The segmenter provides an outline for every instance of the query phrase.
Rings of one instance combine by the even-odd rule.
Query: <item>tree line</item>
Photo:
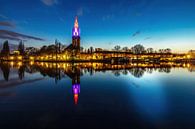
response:
[[[43,46],[39,49],[33,47],[29,47],[25,48],[23,41],[20,41],[18,45],[18,49],[17,50],[19,51],[20,55],[33,55],[48,54],[52,54],[61,53],[65,51],[65,49],[67,46],[62,44],[57,40],[55,40],[55,43],[47,46],[45,45]],[[158,53],[170,53],[172,52],[170,48],[162,49],[160,49],[157,51],[152,48],[146,48],[142,45],[140,44],[138,44],[130,48],[126,47],[123,47],[123,48],[119,45],[114,46],[113,51],[122,52],[130,52],[134,54],[144,54],[149,53],[147,54]],[[1,53],[2,56],[9,56],[10,52],[10,49],[9,44],[7,39],[3,44],[3,47],[0,53]],[[104,50],[100,48],[99,47],[99,49],[91,47],[89,49],[85,49],[82,47],[80,47],[80,51],[86,53],[93,53],[93,52],[98,50],[101,49],[102,52]]]
[[[146,48],[142,45],[140,44],[138,44],[130,48],[126,47],[121,48],[121,46],[119,45],[114,46],[114,50],[113,48],[114,51],[119,51],[132,52],[134,54],[139,54],[150,53],[148,54],[157,53],[170,53],[173,51],[169,48],[163,49],[159,49],[158,51],[153,49],[154,48]]]

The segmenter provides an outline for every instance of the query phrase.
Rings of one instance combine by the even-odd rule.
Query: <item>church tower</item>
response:
[[[73,51],[74,49],[76,53],[79,52],[80,52],[80,30],[78,22],[78,18],[76,15],[75,19],[74,26],[72,30],[72,43]]]

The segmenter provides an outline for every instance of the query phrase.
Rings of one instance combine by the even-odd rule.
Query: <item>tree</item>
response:
[[[84,48],[82,47],[80,47],[80,52],[83,52],[84,50]]]
[[[25,53],[28,55],[36,55],[38,51],[38,49],[33,47],[28,47],[25,49]]]
[[[166,48],[168,49],[165,49],[165,53],[171,53],[171,49],[170,48]]]
[[[140,68],[136,67],[129,70],[129,71],[134,77],[139,78],[143,76],[145,72],[145,69],[144,68]]]
[[[122,50],[126,52],[129,50],[128,47],[123,47]]]
[[[118,45],[116,45],[114,48],[114,50],[118,51],[122,48]]]
[[[0,67],[3,73],[4,78],[7,82],[9,79],[10,67],[8,63],[2,63],[1,62]]]
[[[56,52],[56,55],[59,51],[60,47],[58,40],[56,38],[55,42]]]
[[[48,47],[47,45],[46,52],[48,54],[52,54],[56,52],[56,46],[54,45],[49,45]]]
[[[90,47],[90,53],[93,53],[94,50],[93,47]]]
[[[1,50],[1,54],[4,56],[8,56],[10,52],[9,45],[8,41],[6,40],[3,44],[3,49]]]
[[[159,49],[159,53],[164,53],[164,49]]]
[[[18,50],[20,53],[20,55],[24,55],[24,45],[22,41],[20,41],[18,46]]]
[[[167,49],[159,49],[159,53],[171,53],[171,49],[169,48],[165,48]]]
[[[145,49],[144,46],[143,46],[139,44],[134,46],[131,48],[131,51],[135,54],[139,54],[144,53]]]
[[[153,48],[147,48],[146,52],[147,50],[147,53],[154,53],[154,52]]]
[[[39,52],[41,53],[39,54],[45,54],[47,51],[47,45],[46,47],[45,45],[41,47]]]

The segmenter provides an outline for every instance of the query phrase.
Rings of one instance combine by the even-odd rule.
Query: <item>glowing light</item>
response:
[[[78,104],[78,94],[74,94],[74,104]]]
[[[11,64],[12,68],[14,64],[14,62],[13,61],[9,63]]]
[[[189,62],[187,65],[188,69],[190,66]]]
[[[73,89],[74,99],[74,103],[77,104],[78,102],[78,95],[80,92],[80,84],[73,84],[72,89]]]
[[[22,56],[18,56],[18,60],[22,60]]]
[[[78,17],[76,17],[75,20],[74,24],[74,28],[72,30],[72,36],[76,37],[75,36],[77,37],[78,36],[80,36],[80,31],[78,23]]]
[[[75,17],[74,28],[78,28],[79,26],[78,21],[78,17],[77,16]]]
[[[30,65],[33,65],[35,63],[32,61],[30,61]]]
[[[15,58],[12,56],[11,55],[10,60],[13,60]]]
[[[73,87],[73,93],[76,94],[80,93],[80,84],[74,84]]]
[[[31,55],[30,60],[34,60],[34,56],[33,58]]]
[[[19,67],[22,66],[22,62],[18,62],[18,65]]]

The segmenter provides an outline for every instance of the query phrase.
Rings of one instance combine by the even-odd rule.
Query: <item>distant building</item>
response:
[[[188,53],[188,54],[190,57],[191,58],[195,59],[195,50],[190,50]]]
[[[33,47],[28,47],[25,49],[25,53],[28,55],[35,55],[33,54],[37,53],[38,49]]]
[[[101,48],[95,48],[95,51],[98,52],[99,50],[99,52],[104,50]]]
[[[14,50],[13,53],[15,55],[20,55],[20,51],[16,50]]]

